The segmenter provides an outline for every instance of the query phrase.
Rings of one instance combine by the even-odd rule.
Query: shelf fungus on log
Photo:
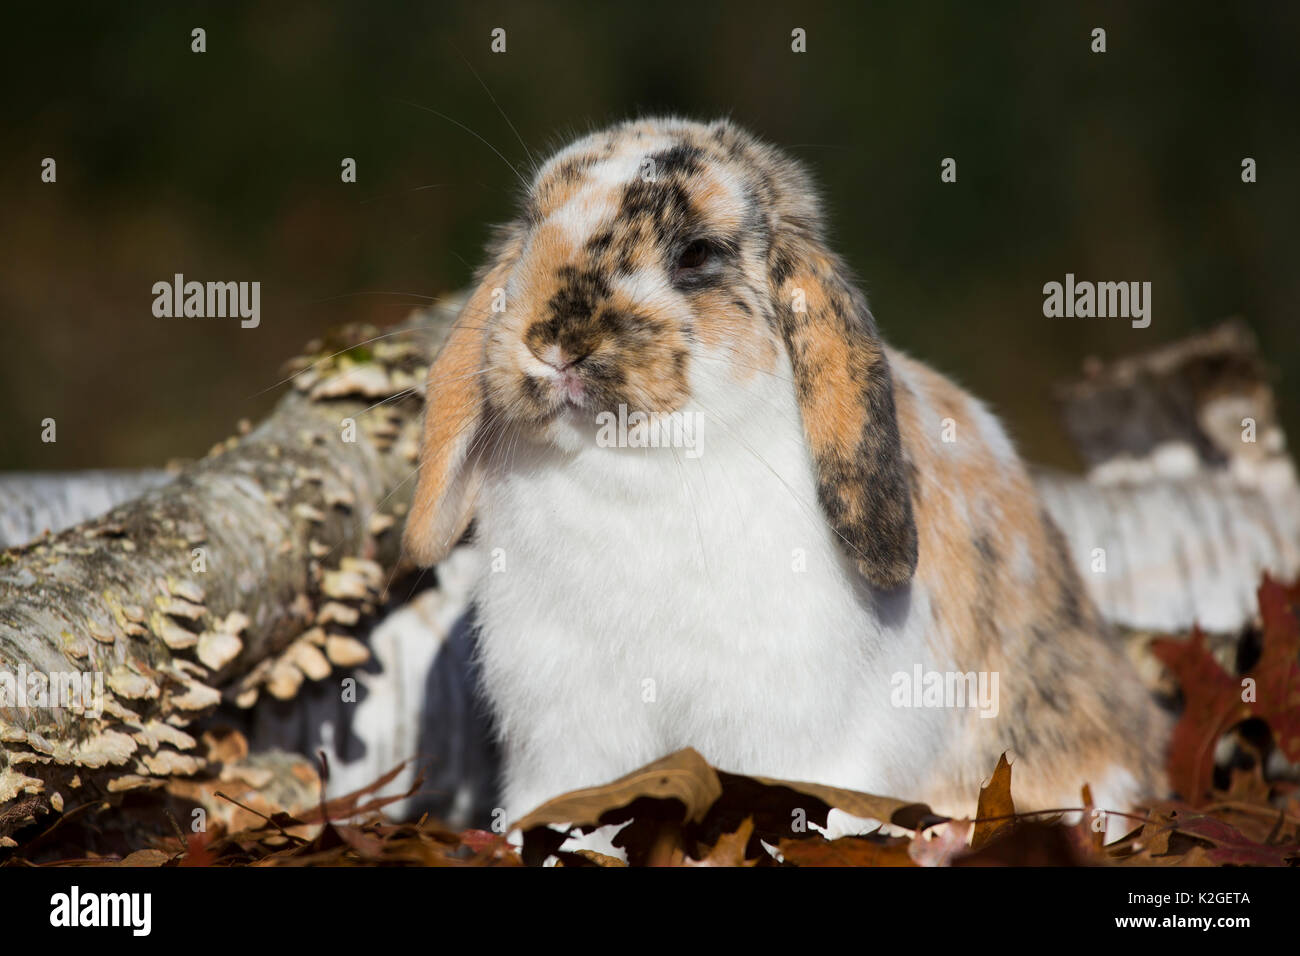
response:
[[[205,772],[210,763],[188,727],[226,699],[249,707],[263,687],[278,698],[292,697],[304,680],[322,680],[369,657],[365,645],[346,633],[379,607],[401,560],[400,522],[413,486],[411,448],[417,448],[424,403],[420,383],[453,314],[442,309],[420,314],[388,334],[369,327],[346,327],[290,363],[287,392],[264,422],[214,446],[212,453],[101,516],[0,552],[0,837],[7,842],[38,813],[70,811],[79,804]]]

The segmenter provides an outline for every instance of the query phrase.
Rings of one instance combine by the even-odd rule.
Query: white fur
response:
[[[594,422],[567,416],[553,425],[546,442],[515,435],[500,446],[478,505],[479,539],[485,552],[504,557],[505,570],[486,574],[478,588],[484,685],[505,743],[505,809],[512,820],[561,792],[609,781],[675,749],[691,745],[720,768],[883,793],[913,793],[954,729],[952,711],[891,708],[890,675],[917,663],[946,670],[926,649],[931,622],[928,594],[915,582],[908,598],[874,596],[838,546],[817,503],[812,465],[786,365],[737,385],[724,358],[697,351],[687,411],[705,414],[701,457],[689,460],[679,449],[597,448]],[[803,549],[807,571],[795,572],[795,549]]]

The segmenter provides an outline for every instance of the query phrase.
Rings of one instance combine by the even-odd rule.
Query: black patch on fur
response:
[[[593,315],[598,301],[611,295],[609,283],[602,271],[591,269],[581,270],[572,266],[564,266],[560,270],[562,285],[547,303],[546,308],[550,320],[562,320]]]
[[[626,223],[644,220],[649,222],[656,238],[661,245],[674,237],[677,232],[689,227],[694,220],[690,198],[683,183],[670,175],[662,175],[649,182],[639,179],[625,186],[618,216],[619,221]]]
[[[785,249],[778,246],[773,248],[769,264],[769,270],[773,283],[778,287],[783,285],[794,271],[794,260]]]
[[[704,155],[703,150],[693,145],[681,143],[654,154],[650,158],[654,163],[655,175],[676,174],[688,177],[698,172]]]
[[[806,354],[812,340],[804,333],[816,322],[824,333],[848,339],[848,385],[866,407],[862,430],[851,453],[821,451],[817,453],[819,500],[846,551],[857,560],[865,577],[876,587],[888,590],[905,585],[914,574],[918,558],[918,539],[912,506],[908,461],[899,432],[889,366],[865,302],[837,272],[827,276],[817,275],[809,262],[802,267],[810,274],[806,281],[819,283],[827,307],[817,315],[795,312],[789,302],[778,302],[781,333],[792,363],[797,395],[803,405],[817,388],[825,387],[824,370],[814,366]],[[779,251],[771,260],[774,277],[788,271],[793,274],[794,262]],[[776,283],[773,294],[784,298],[788,290]]]
[[[586,243],[586,250],[593,255],[599,255],[605,252],[613,242],[614,234],[611,229],[606,229],[589,238]]]
[[[547,398],[547,390],[541,381],[531,375],[523,374],[521,378],[521,390],[533,404],[542,405],[546,404]]]

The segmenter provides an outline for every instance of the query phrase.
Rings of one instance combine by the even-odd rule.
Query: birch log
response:
[[[72,473],[36,473],[0,474],[0,549],[23,544],[47,531],[58,532],[104,512],[170,480],[172,475],[163,470],[129,471],[107,471],[94,470]]]
[[[1101,611],[1112,623],[1134,629],[1179,632],[1195,626],[1230,635],[1255,619],[1257,587],[1264,572],[1286,581],[1300,576],[1300,486],[1277,411],[1268,368],[1248,327],[1239,320],[1231,320],[1162,347],[1106,363],[1088,362],[1084,376],[1057,389],[1066,427],[1088,467],[1087,479],[1045,472],[1034,477],[1047,508],[1065,534],[1079,571]]]
[[[400,534],[417,460],[424,374],[451,315],[439,309],[386,336],[367,328],[346,329],[335,342],[317,343],[292,364],[293,384],[272,415],[250,433],[230,439],[168,483],[93,520],[0,553],[0,840],[31,817],[4,812],[16,802],[56,806],[153,784],[174,774],[193,774],[205,762],[186,727],[225,698],[250,707],[262,693],[290,699],[304,680],[364,662],[367,648],[351,636],[351,628],[374,609],[400,558]]]

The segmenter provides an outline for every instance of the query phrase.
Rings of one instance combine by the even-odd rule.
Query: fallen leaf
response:
[[[683,809],[683,819],[699,822],[721,794],[722,788],[715,771],[693,748],[685,748],[607,784],[571,792],[550,800],[518,821],[514,826],[526,832],[550,824],[597,825],[610,812],[624,808],[640,798],[678,801]]]
[[[820,867],[914,867],[918,865],[908,853],[914,841],[905,837],[843,837],[830,842],[819,836],[807,839],[785,839],[779,843],[778,848],[786,862],[799,866]]]
[[[158,867],[169,861],[172,855],[157,849],[142,849],[131,853],[116,865],[123,867]]]
[[[754,866],[758,860],[746,860],[746,849],[754,830],[753,818],[747,818],[735,832],[723,835],[718,840],[701,859],[695,860],[688,858],[684,860],[682,865],[707,867],[714,866],[736,866],[741,867]]]
[[[1203,633],[1194,627],[1190,640],[1163,638],[1151,642],[1152,653],[1173,673],[1183,691],[1184,708],[1170,743],[1168,769],[1171,785],[1190,805],[1204,804],[1212,785],[1215,747],[1222,734],[1235,725],[1254,716],[1263,720],[1273,732],[1274,741],[1291,762],[1300,761],[1300,621],[1296,614],[1297,586],[1287,589],[1266,575],[1257,592],[1262,621],[1261,652],[1257,665],[1240,679],[1226,673],[1208,650]],[[1246,678],[1254,682],[1254,700],[1244,700]]]
[[[1001,835],[1013,829],[1016,824],[1014,803],[1011,794],[1011,766],[1004,751],[1000,757],[989,784],[981,788],[978,800],[977,812],[971,846],[972,850],[979,850]]]

